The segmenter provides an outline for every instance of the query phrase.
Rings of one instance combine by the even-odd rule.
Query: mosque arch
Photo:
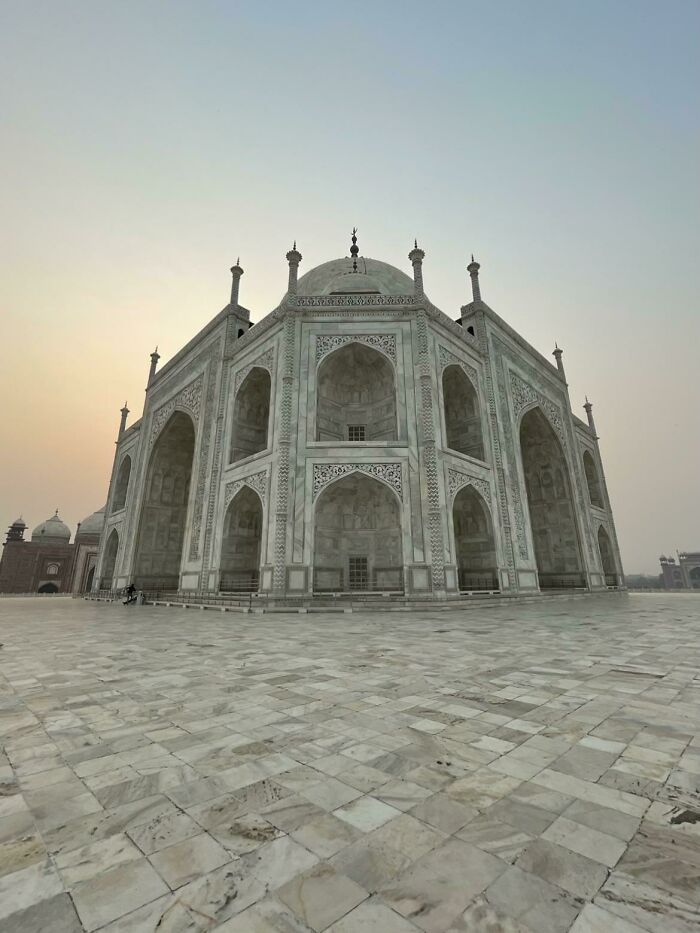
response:
[[[113,513],[125,508],[132,463],[130,455],[126,454],[120,465],[115,486],[114,500],[112,509]]]
[[[472,485],[466,485],[459,490],[455,496],[452,509],[455,561],[457,566],[459,591],[492,590],[498,589],[497,562],[493,526],[490,512],[484,499]]]
[[[400,503],[395,493],[387,484],[364,473],[353,472],[329,484],[319,495],[314,511],[314,590],[318,592],[399,591],[403,591],[403,557],[401,511]]]
[[[119,536],[115,527],[110,534],[105,545],[100,588],[110,590],[113,588],[113,581],[119,542]]]
[[[561,443],[549,422],[540,408],[536,407],[525,412],[520,425],[520,444],[532,535],[540,588],[545,589],[585,586],[585,576],[583,570],[569,470]]]
[[[54,594],[59,592],[58,586],[54,583],[48,582],[39,586],[38,593],[43,594]]]
[[[357,442],[398,440],[395,373],[392,364],[383,353],[365,344],[353,341],[345,344],[327,355],[322,361],[317,373],[316,441],[350,441]]]
[[[195,429],[190,415],[178,410],[173,413],[158,437],[150,455],[135,552],[134,584],[143,589],[177,590],[179,586],[195,446]]]
[[[87,575],[84,590],[84,592],[91,592],[93,586],[95,571],[95,566],[92,566],[89,571]]]
[[[271,391],[271,377],[267,369],[255,365],[246,376],[235,395],[233,407],[233,419],[230,454],[230,462],[235,462],[265,450],[268,446],[268,437]]]
[[[598,530],[597,537],[602,566],[607,585],[612,586],[617,585],[617,573],[613,549],[609,536],[604,526],[600,525]]]
[[[593,506],[603,509],[604,505],[601,490],[598,471],[593,456],[589,450],[584,450],[583,455],[583,463],[590,501]]]
[[[253,592],[258,590],[260,569],[263,520],[263,508],[261,498],[251,487],[244,485],[233,498],[226,512],[224,523],[220,565],[220,590],[228,592],[242,591]]]
[[[460,365],[450,364],[442,372],[443,405],[446,437],[446,446],[450,449],[483,461],[485,457],[482,427],[479,402],[475,387]]]
[[[692,567],[689,572],[689,579],[691,588],[696,589],[700,589],[700,567]]]

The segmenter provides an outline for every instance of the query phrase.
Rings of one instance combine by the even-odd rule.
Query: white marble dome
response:
[[[100,535],[104,526],[106,505],[100,509],[88,516],[81,522],[78,535]]]
[[[70,541],[71,533],[69,528],[60,518],[57,511],[54,515],[34,528],[32,532],[32,541],[49,541],[52,543],[57,543],[62,542],[67,543]]]
[[[315,267],[300,277],[298,281],[297,294],[303,296],[313,296],[337,294],[365,294],[404,295],[413,293],[414,285],[412,277],[391,265],[371,258],[357,257],[357,272],[353,272],[353,260],[347,256],[327,262]]]

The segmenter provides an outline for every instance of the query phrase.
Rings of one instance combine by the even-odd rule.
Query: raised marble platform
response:
[[[672,933],[697,933],[700,904],[700,598],[669,594],[506,602],[457,611],[298,615],[290,620],[83,601],[6,599],[0,604],[0,729],[5,741],[0,763],[0,932],[5,933],[202,933]]]

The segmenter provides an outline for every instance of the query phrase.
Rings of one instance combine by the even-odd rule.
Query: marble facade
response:
[[[123,409],[94,589],[116,589],[133,582],[139,589],[193,592],[255,591],[271,597],[312,597],[315,593],[375,590],[433,599],[480,590],[521,593],[570,588],[594,590],[623,586],[622,568],[594,422],[587,402],[587,424],[572,413],[560,349],[553,366],[481,300],[477,262],[469,265],[473,296],[455,321],[430,303],[423,286],[423,251],[416,247],[409,254],[413,275],[360,255],[354,239],[350,257],[326,262],[298,278],[301,253],[290,250],[288,289],[277,308],[254,325],[238,298],[242,267],[234,265],[231,302],[158,372],[153,353],[143,417],[127,428]]]

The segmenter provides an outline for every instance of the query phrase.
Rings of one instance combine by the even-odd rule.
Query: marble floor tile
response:
[[[71,889],[82,882],[100,875],[120,864],[140,859],[142,854],[125,834],[115,834],[104,839],[54,857],[54,862],[67,889]]]
[[[364,902],[329,927],[327,933],[416,933],[416,927],[375,898]]]
[[[325,861],[317,865],[292,879],[277,891],[277,897],[291,909],[293,913],[317,933],[327,929],[329,925],[345,915],[368,897],[368,892],[351,879],[339,873]]]
[[[116,919],[157,898],[168,891],[167,886],[147,860],[143,858],[135,861],[129,861],[80,884],[73,890],[71,895],[81,921],[86,931],[92,931]]]
[[[487,889],[485,893],[486,901],[504,915],[525,925],[527,933],[567,933],[579,912],[581,901],[555,885],[549,883],[537,875],[524,871],[513,865],[491,885]]]
[[[0,921],[0,929],[5,933],[82,933],[83,928],[69,895],[64,893],[55,895],[26,908],[11,914]]]
[[[696,905],[690,903],[666,890],[660,889],[639,879],[631,877],[619,870],[614,872],[593,901],[596,905],[618,917],[640,926],[650,933],[697,933],[698,925],[698,913]]]
[[[289,908],[275,897],[268,897],[249,907],[242,913],[226,921],[216,928],[216,933],[311,933],[311,928],[305,923],[296,917]]]
[[[46,858],[47,852],[42,839],[37,834],[31,834],[0,843],[0,877],[20,870],[38,862],[43,862]]]
[[[56,869],[48,858],[15,872],[0,877],[0,923],[3,918],[29,907],[63,892],[63,885]]]
[[[410,867],[380,889],[379,893],[386,904],[427,933],[443,933],[464,910],[470,901],[488,887],[508,867],[501,860],[473,846],[455,839],[451,839],[414,862]]]
[[[321,858],[328,859],[363,836],[362,832],[343,820],[339,819],[331,813],[325,813],[290,834],[293,839]]]
[[[145,855],[150,855],[159,850],[189,838],[201,832],[201,827],[190,817],[186,813],[176,812],[155,817],[147,822],[133,827],[127,831],[128,836]]]
[[[202,833],[155,852],[149,859],[159,874],[173,890],[210,872],[231,860],[231,856],[219,843],[206,833]]]
[[[542,839],[556,843],[570,850],[613,869],[627,848],[626,843],[613,836],[571,820],[563,816],[556,819],[542,834]]]
[[[335,810],[333,815],[358,829],[365,832],[370,832],[399,815],[401,811],[380,800],[370,796],[363,796],[345,806]]]
[[[533,841],[532,836],[508,824],[491,817],[488,811],[470,822],[456,833],[457,838],[477,846],[483,850],[498,856],[508,863],[513,863],[529,843]]]
[[[554,843],[541,838],[529,844],[521,854],[517,861],[517,867],[540,877],[544,880],[559,887],[577,897],[591,899],[609,875],[605,866]]]
[[[644,933],[644,928],[618,917],[603,909],[593,904],[588,904],[584,908],[571,928],[570,933]]]

